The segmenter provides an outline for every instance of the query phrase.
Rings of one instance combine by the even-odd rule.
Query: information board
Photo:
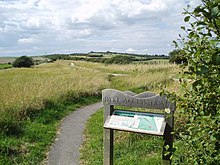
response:
[[[112,115],[108,117],[104,125],[104,129],[105,128],[120,130],[135,132],[151,134],[159,135],[163,135],[164,134],[165,124],[166,126],[164,115],[162,114],[158,114],[146,113],[130,111],[115,110]]]

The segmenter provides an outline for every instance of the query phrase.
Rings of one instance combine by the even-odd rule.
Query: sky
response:
[[[44,55],[59,53],[86,53],[92,51],[107,51],[142,54],[167,54],[174,49],[172,41],[178,38],[178,34],[182,32],[180,28],[184,23],[183,9],[188,5],[195,6],[200,0],[0,0],[0,56]]]

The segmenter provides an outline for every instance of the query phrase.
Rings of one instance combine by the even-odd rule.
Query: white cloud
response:
[[[131,53],[135,52],[136,50],[132,48],[128,48],[126,51],[126,52]]]
[[[147,49],[143,49],[143,51],[142,49],[140,53],[143,54],[147,54],[149,50]]]
[[[16,0],[14,1],[0,1],[0,44],[5,52],[12,52],[16,55],[22,55],[22,50],[34,54],[54,53],[59,51],[60,53],[69,51],[84,52],[95,50],[105,51],[110,50],[125,51],[130,47],[137,53],[145,52],[146,49],[148,53],[166,53],[172,49],[169,45],[180,33],[179,27],[183,24],[183,17],[181,14],[186,5],[186,1],[172,0],[84,0]],[[192,5],[198,4],[198,0],[187,0]],[[2,55],[0,51],[0,56]]]
[[[73,11],[72,18],[71,16],[73,22],[86,22],[93,17],[103,10],[105,9],[105,7],[107,4],[106,0],[98,0],[94,1],[88,0],[83,0],[78,8],[77,7],[75,11]]]
[[[18,40],[18,44],[29,44],[37,42],[37,40],[33,38],[21,38],[19,39]]]

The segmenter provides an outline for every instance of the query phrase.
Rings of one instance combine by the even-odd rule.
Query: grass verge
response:
[[[12,68],[12,65],[8,64],[0,64],[0,69],[5,69]]]
[[[121,165],[157,165],[161,164],[162,148],[162,137],[153,136],[140,134],[131,133],[119,131],[115,131],[114,148],[114,164]],[[83,143],[80,151],[81,155],[80,162],[81,165],[103,165],[103,110],[99,110],[99,111],[92,115],[92,116],[87,123],[85,132],[84,133],[84,137],[85,141]]]
[[[72,94],[72,95],[69,94],[65,99],[53,100],[49,100],[45,101],[45,108],[41,110],[26,110],[26,117],[18,121],[14,121],[12,117],[6,121],[8,123],[0,123],[0,126],[4,126],[0,133],[0,164],[8,165],[17,164],[22,164],[32,165],[41,164],[42,161],[46,159],[46,154],[56,135],[59,124],[61,119],[68,114],[78,108],[84,105],[90,104],[96,102],[100,100],[100,95],[91,95],[83,93],[76,95]]]

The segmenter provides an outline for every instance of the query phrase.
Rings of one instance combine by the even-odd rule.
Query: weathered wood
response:
[[[126,95],[134,96],[137,94],[131,91],[124,91],[124,93],[128,94]]]
[[[114,148],[113,142],[114,138],[114,134],[113,130],[108,129],[104,129],[104,140],[103,138],[104,144],[104,165],[113,165],[113,146]],[[108,116],[112,115],[113,111],[113,106],[111,105],[104,105],[104,123],[105,121],[106,120]]]
[[[136,97],[140,98],[149,97],[156,96],[156,94],[151,92],[146,92],[138,94],[135,93],[131,91],[124,91],[125,94]]]
[[[135,97],[140,98],[145,98],[150,97],[157,96],[157,94],[150,92],[143,92],[145,93],[136,94]]]
[[[162,155],[163,165],[170,164],[171,164],[171,159],[173,147],[173,140],[172,129],[167,123],[165,130],[163,138],[164,142]]]
[[[104,105],[118,105],[122,106],[135,107],[153,109],[159,109],[163,110],[170,107],[172,103],[171,103],[167,100],[165,96],[156,95],[152,93],[147,92],[137,95],[132,96],[120,91],[111,89],[107,89],[102,91],[102,100]]]
[[[168,165],[168,164],[170,165],[171,163],[171,158],[173,151],[173,136],[172,132],[174,128],[174,112],[176,108],[176,105],[174,104],[172,104],[169,109],[169,113],[165,112],[165,120],[167,124],[166,125],[166,126],[163,138],[164,142],[162,155],[163,165]],[[167,148],[169,149],[166,149]]]
[[[115,130],[109,129],[104,129],[104,165],[113,165],[113,150],[114,146],[113,143],[114,139],[114,135],[113,131]]]
[[[107,89],[102,91],[102,99],[104,107],[104,124],[105,122],[109,116],[111,116],[114,110],[114,106],[119,106],[134,107],[150,109],[159,109],[164,111],[165,120],[166,126],[163,136],[164,142],[162,159],[162,164],[167,165],[167,164],[171,164],[171,160],[170,159],[172,154],[173,146],[173,136],[172,134],[174,122],[174,117],[173,117],[176,107],[175,103],[169,101],[165,96],[161,96],[154,93],[149,92],[145,92],[140,94],[134,94],[136,93],[130,91],[122,92],[117,90],[111,89]],[[114,134],[113,129],[104,129],[104,165],[113,165],[113,139]],[[166,146],[169,146],[167,151]],[[169,154],[166,154],[168,150]]]

